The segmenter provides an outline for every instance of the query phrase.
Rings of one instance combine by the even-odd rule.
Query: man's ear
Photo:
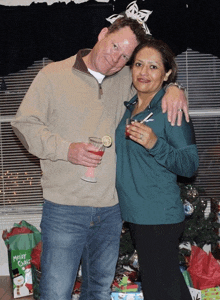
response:
[[[105,38],[105,37],[108,32],[108,28],[106,27],[104,27],[100,32],[98,36],[98,41],[99,41]]]
[[[164,81],[167,81],[169,77],[172,72],[171,68],[165,75],[164,77]]]

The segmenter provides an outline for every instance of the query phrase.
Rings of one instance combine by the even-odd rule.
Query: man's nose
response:
[[[116,52],[112,53],[112,58],[115,63],[117,63],[119,60],[121,56],[121,55],[120,51],[114,51]]]

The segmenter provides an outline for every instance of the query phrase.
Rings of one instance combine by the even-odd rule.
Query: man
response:
[[[40,158],[43,175],[42,179],[43,195],[45,200],[41,224],[43,247],[41,262],[42,275],[40,284],[41,300],[70,300],[81,257],[83,281],[81,291],[80,300],[110,300],[110,286],[113,280],[117,261],[122,223],[115,186],[115,161],[114,136],[116,127],[123,113],[123,102],[131,98],[132,94],[130,73],[128,67],[124,67],[130,58],[133,51],[145,34],[141,26],[137,21],[123,17],[107,28],[103,28],[98,36],[98,41],[92,50],[87,49],[79,51],[77,55],[60,62],[53,63],[42,69],[34,80],[23,101],[12,124],[15,132],[29,152]],[[183,113],[177,109],[183,108],[187,115],[187,104],[182,92],[176,87],[169,87],[168,91],[172,94],[172,98],[182,98],[172,104],[164,102],[164,107],[172,106],[169,110],[171,121],[175,122],[176,113],[179,115],[179,123]],[[89,151],[96,149],[87,142],[89,136],[110,136],[113,140],[111,147],[107,148],[102,159]],[[85,173],[86,167],[96,167],[97,183],[90,183],[82,180],[81,176]]]

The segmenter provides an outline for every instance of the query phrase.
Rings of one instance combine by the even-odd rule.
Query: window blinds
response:
[[[197,176],[194,184],[196,185],[205,191],[204,196],[211,198],[215,198],[220,200],[220,59],[210,54],[202,54],[187,48],[187,51],[178,56],[177,60],[179,71],[179,75],[178,79],[183,85],[187,87],[188,92],[189,108],[190,115],[193,122],[196,136],[196,141],[199,153],[200,163]]]
[[[40,181],[41,177],[41,171],[39,161],[39,159],[30,154],[23,146],[15,135],[11,127],[10,123],[31,83],[41,68],[42,68],[52,61],[46,58],[35,62],[32,66],[27,69],[14,74],[11,74],[4,78],[7,89],[4,91],[0,91],[0,213],[8,214],[21,213],[35,213],[41,210],[41,205],[43,201],[41,185]],[[1,82],[3,78],[1,78],[0,81]]]

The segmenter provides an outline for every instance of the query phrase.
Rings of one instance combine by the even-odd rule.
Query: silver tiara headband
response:
[[[124,14],[128,17],[136,20],[142,25],[146,33],[147,34],[151,34],[145,22],[147,21],[152,11],[146,10],[139,10],[137,5],[136,1],[133,1],[127,6]],[[110,22],[112,24],[115,20],[119,18],[124,17],[124,15],[120,14],[114,14],[109,17],[105,19]]]

